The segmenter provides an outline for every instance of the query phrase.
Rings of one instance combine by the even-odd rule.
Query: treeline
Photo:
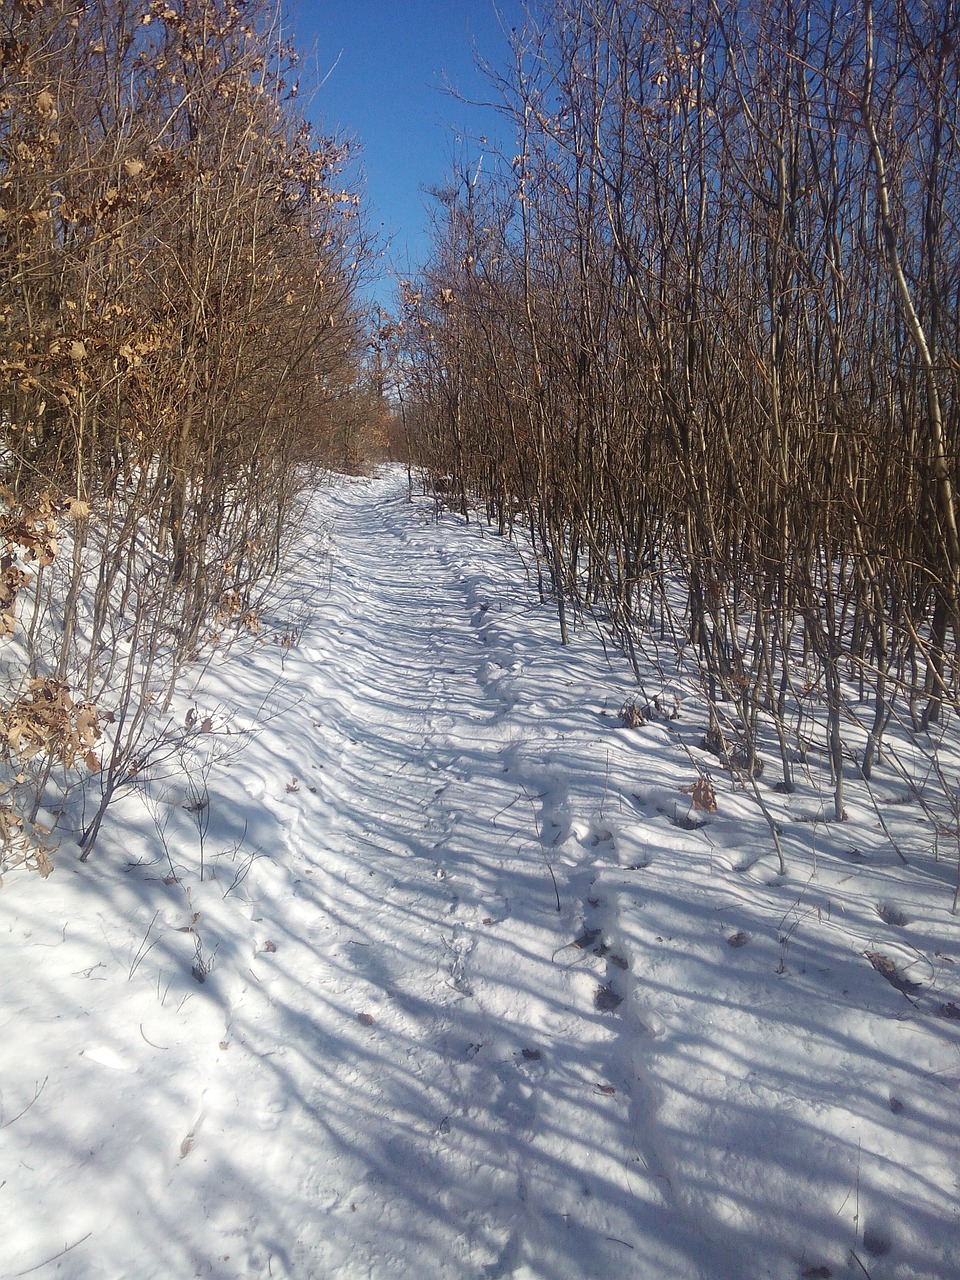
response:
[[[256,628],[258,593],[276,567],[303,488],[316,466],[359,464],[370,393],[362,368],[364,331],[355,289],[370,260],[356,192],[344,186],[345,145],[314,133],[298,112],[295,57],[283,40],[277,3],[262,0],[4,0],[0,14],[0,739],[6,764],[0,831],[6,862],[39,847],[30,830],[42,800],[93,770],[99,784],[81,836],[87,852],[115,787],[139,768],[179,669],[204,641],[233,626]]]
[[[829,0],[553,0],[541,27],[516,39],[514,68],[498,84],[517,147],[498,170],[468,166],[442,194],[433,261],[406,294],[405,321],[418,457],[432,472],[450,477],[462,501],[478,494],[502,528],[525,523],[558,596],[564,633],[570,603],[604,607],[625,650],[635,653],[650,628],[675,639],[682,663],[694,660],[712,709],[709,744],[748,775],[759,770],[759,747],[779,761],[780,789],[791,790],[803,751],[822,746],[833,772],[832,816],[843,816],[843,770],[854,762],[868,780],[892,718],[931,738],[957,708],[960,560],[957,524],[960,339],[960,6],[940,0],[888,0],[852,5]]]

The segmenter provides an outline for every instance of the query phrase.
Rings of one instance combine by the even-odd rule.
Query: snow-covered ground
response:
[[[89,864],[63,845],[50,879],[15,872],[0,892],[0,1277],[142,1280],[196,1276],[358,1280],[513,1277],[517,1280],[747,1280],[870,1276],[874,1280],[949,1280],[960,1275],[960,981],[953,897],[956,861],[936,860],[922,812],[910,803],[886,805],[885,821],[911,863],[904,867],[851,777],[848,823],[827,826],[815,775],[790,798],[760,787],[781,828],[789,875],[783,876],[756,800],[699,748],[707,717],[682,684],[666,684],[664,708],[681,694],[680,716],[624,728],[617,713],[632,691],[627,666],[586,629],[565,649],[511,545],[407,493],[402,474],[392,470],[373,480],[341,480],[315,500],[315,527],[260,639],[208,666],[179,710],[194,732],[114,804]],[[719,801],[714,815],[690,807],[699,768],[710,770]],[[897,780],[878,778],[873,790],[896,801]]]

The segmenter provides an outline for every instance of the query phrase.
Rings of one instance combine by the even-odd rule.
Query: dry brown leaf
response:
[[[19,592],[29,581],[29,575],[15,565],[10,565],[0,576],[0,606],[11,606],[15,601]]]
[[[77,735],[80,742],[83,746],[89,748],[94,746],[101,737],[101,733],[96,709],[92,704],[84,703],[76,710],[74,720]]]
[[[53,563],[59,550],[59,544],[56,539],[50,538],[39,544],[36,558],[41,567],[46,567]]]
[[[54,96],[49,90],[44,89],[36,96],[35,105],[38,112],[42,117],[51,121],[57,119],[57,113]]]
[[[95,707],[89,703],[74,704],[67,683],[49,678],[36,678],[30,682],[28,694],[0,713],[0,733],[7,741],[11,750],[23,760],[29,760],[42,752],[61,761],[67,767],[79,767],[81,762],[99,771],[100,763],[91,752],[101,735]]]
[[[908,998],[922,990],[921,984],[904,978],[900,975],[894,962],[888,957],[879,953],[867,951],[862,953],[875,970],[879,973],[893,986]]]
[[[695,809],[706,812],[717,813],[717,801],[715,791],[708,777],[701,775],[693,785],[690,792],[693,805]]]

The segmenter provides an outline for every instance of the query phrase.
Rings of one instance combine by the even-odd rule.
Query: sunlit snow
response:
[[[517,550],[475,521],[441,515],[393,469],[374,479],[339,480],[317,496],[301,552],[260,634],[187,680],[178,716],[213,722],[200,751],[171,757],[117,799],[87,865],[65,841],[49,880],[15,872],[0,892],[0,1277],[136,1280],[171,1277],[421,1280],[751,1280],[869,1276],[873,1280],[949,1280],[960,1275],[960,979],[953,899],[957,854],[935,857],[911,804],[889,804],[886,819],[911,863],[903,867],[852,776],[849,823],[818,821],[830,786],[811,771],[794,797],[763,789],[782,830],[786,877],[753,794],[699,748],[707,715],[670,653],[650,669],[650,688],[680,713],[626,728],[618,711],[637,690],[598,620],[561,647],[554,615]],[[692,809],[690,787],[708,769],[718,812]],[[886,959],[902,989],[869,956]]]

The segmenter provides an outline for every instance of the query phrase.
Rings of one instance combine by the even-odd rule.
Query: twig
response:
[[[59,1252],[31,1267],[16,1273],[8,1273],[1,1280],[16,1280],[39,1270],[60,1258],[87,1240],[93,1234],[92,1230],[72,1244],[65,1247]]]
[[[850,1252],[850,1256],[867,1278],[867,1280],[871,1280],[870,1274],[864,1266],[855,1251],[851,1249]]]
[[[132,978],[140,964],[149,952],[160,940],[159,934],[149,945],[146,945],[154,925],[160,913],[159,909],[155,912],[128,972],[128,981]]]
[[[786,876],[787,872],[786,862],[779,836],[779,831],[776,821],[764,801],[755,777],[750,768],[747,772],[754,795],[773,839],[778,858],[778,868],[780,876]]]
[[[49,1077],[45,1077],[42,1083],[35,1086],[35,1091],[34,1096],[28,1104],[18,1113],[9,1120],[0,1125],[0,1129],[4,1129],[11,1126],[29,1110],[35,1103],[39,1097],[47,1083]]]
[[[861,773],[860,778],[866,789],[883,831],[892,847],[903,865],[910,865],[907,858],[902,851],[893,836],[886,822],[869,780]]]
[[[160,1046],[149,1040],[145,1034],[143,1028],[142,1023],[139,1023],[140,1034],[147,1044],[159,1050],[168,1050],[170,1046]]]
[[[530,803],[533,813],[535,829],[542,856],[552,880],[557,902],[557,912],[561,913],[562,909],[560,896],[557,881],[552,867],[547,857],[543,841],[542,827],[537,815],[533,799],[522,785],[521,790]],[[536,798],[543,798],[542,795]]]
[[[552,880],[556,896],[557,912],[561,913],[562,909],[560,896],[556,878],[552,867],[541,844],[541,851],[547,868]]]

